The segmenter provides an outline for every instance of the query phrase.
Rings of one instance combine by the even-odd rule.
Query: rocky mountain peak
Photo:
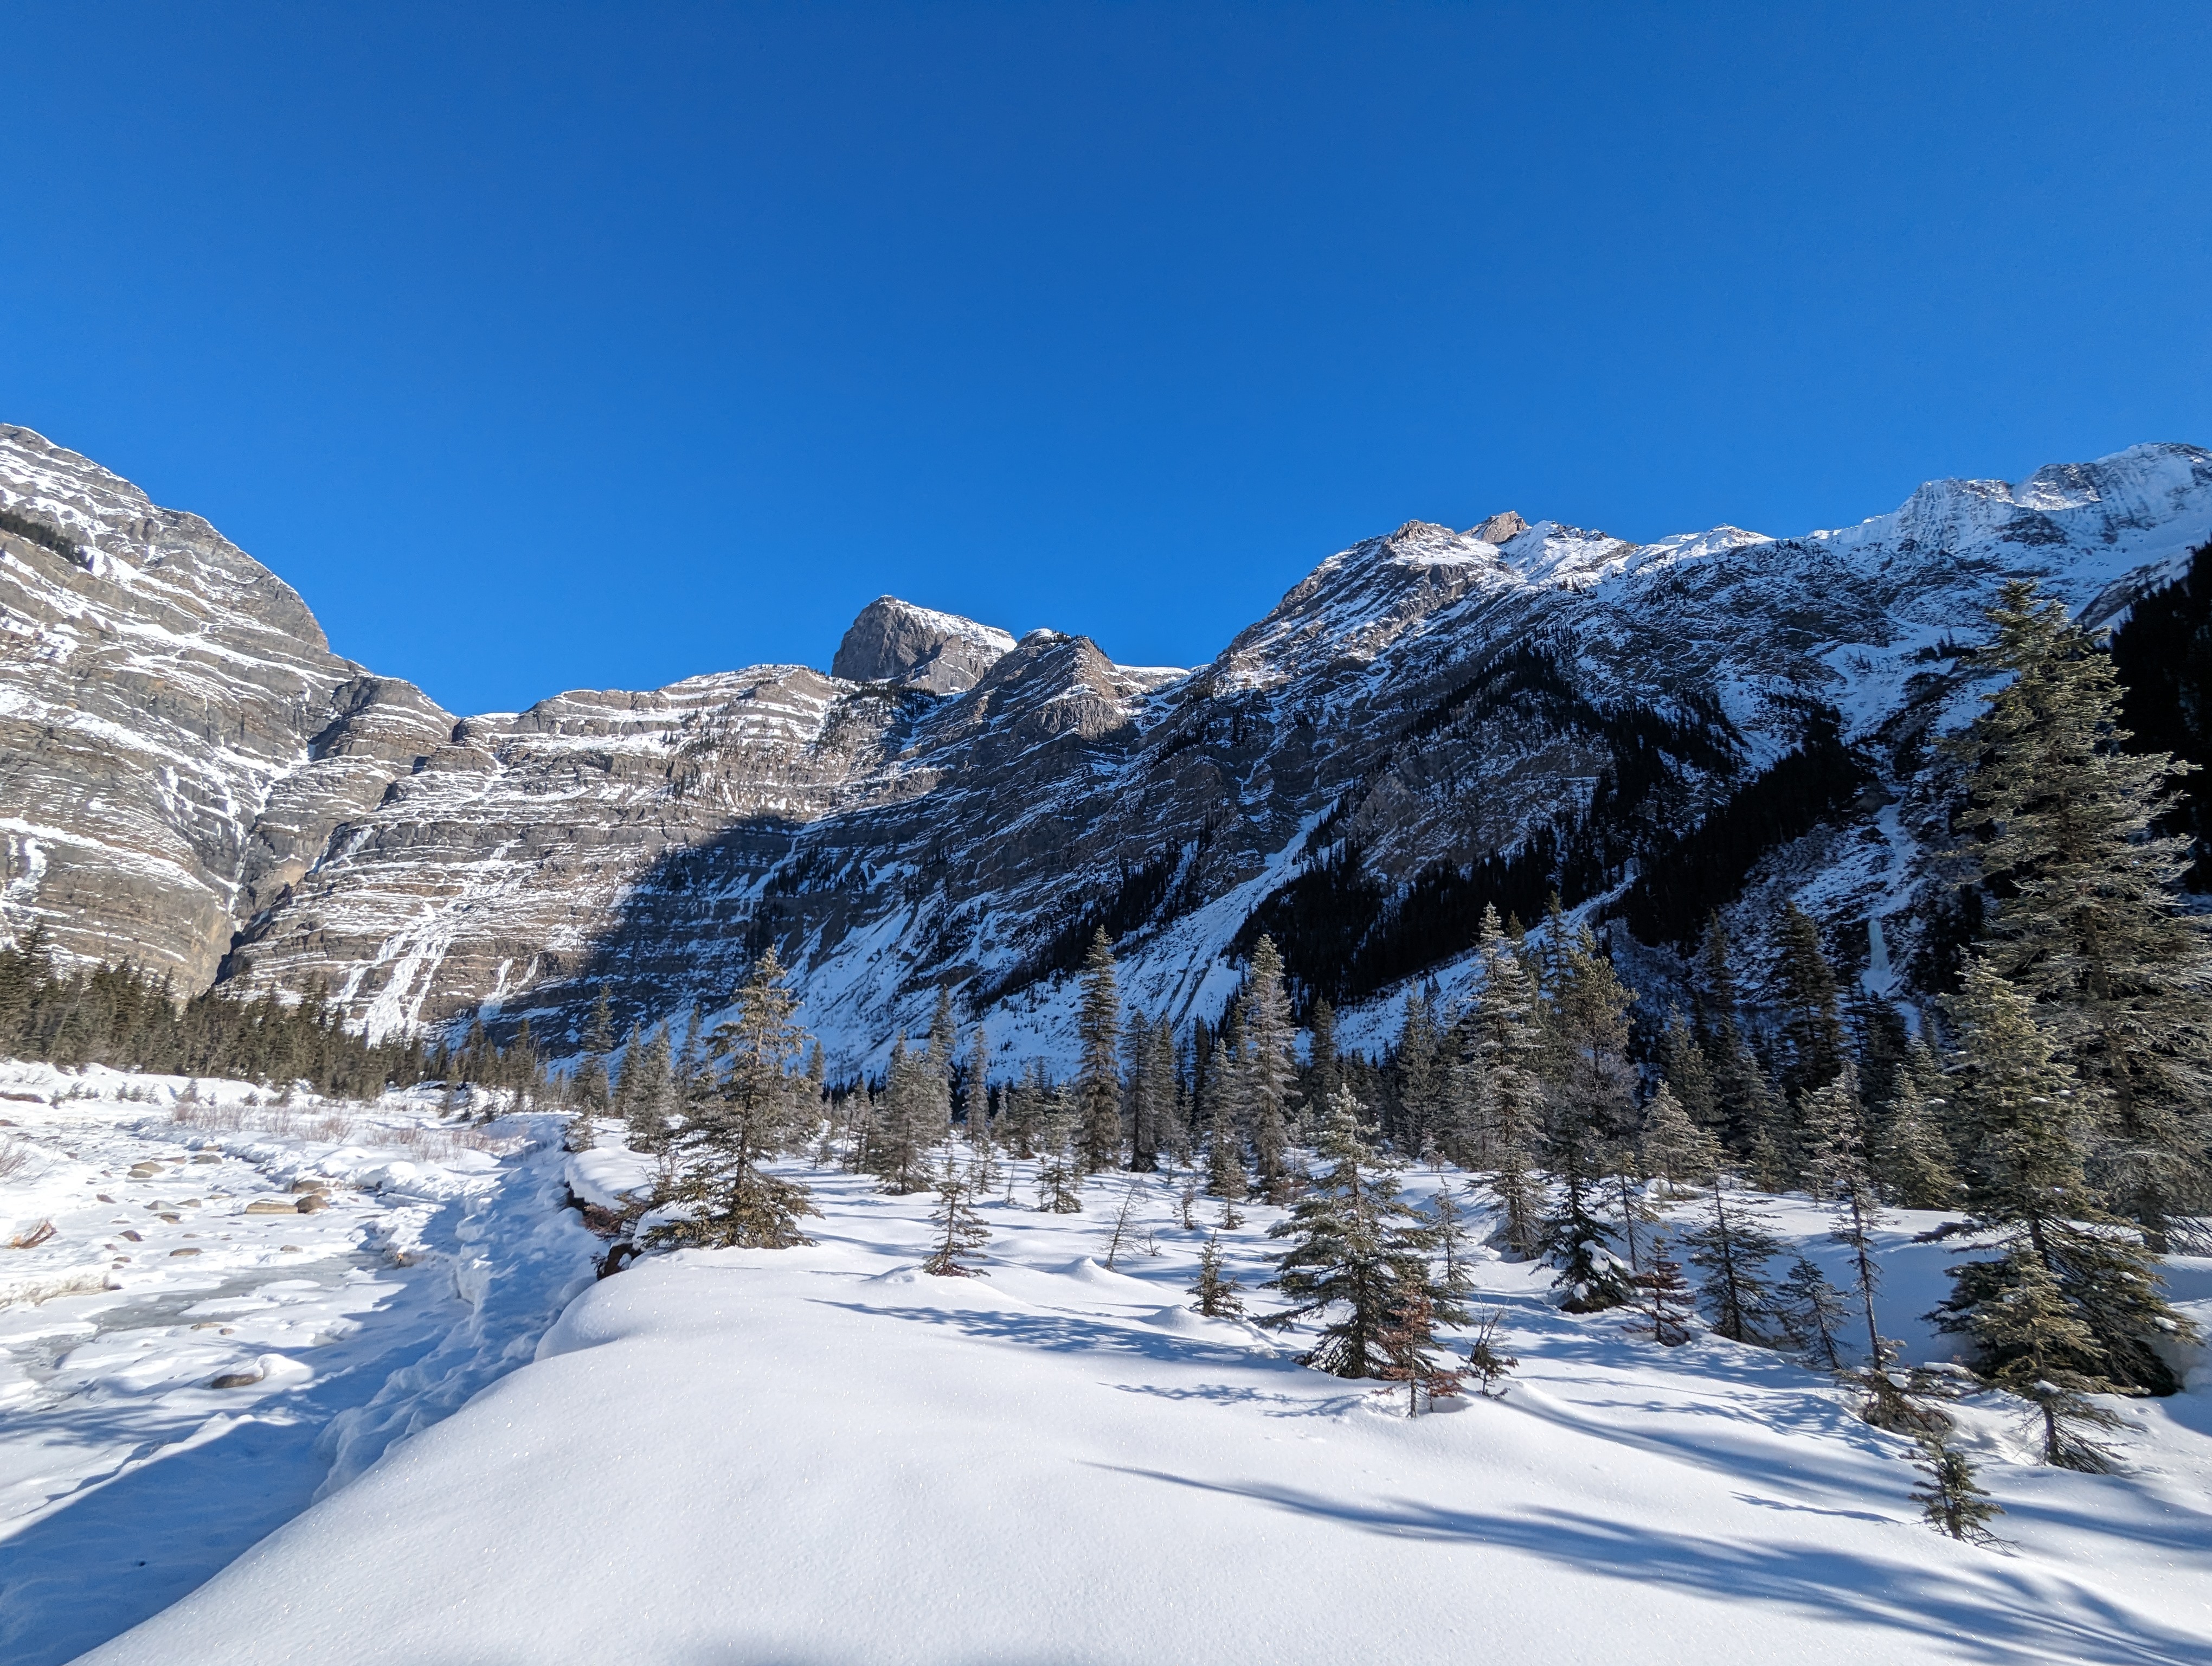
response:
[[[841,641],[831,666],[833,677],[855,682],[889,683],[939,694],[957,693],[974,686],[991,666],[1016,646],[1007,632],[957,616],[922,608],[886,594],[866,605]]]
[[[1509,509],[1492,515],[1472,530],[1472,536],[1483,542],[1499,546],[1529,529],[1528,524],[1517,512]]]

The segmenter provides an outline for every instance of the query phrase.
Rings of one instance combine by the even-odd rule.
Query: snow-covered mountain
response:
[[[1329,557],[1208,665],[1189,672],[1117,666],[1084,636],[1006,634],[884,597],[862,611],[826,676],[801,666],[754,666],[643,693],[568,691],[520,713],[453,720],[413,689],[333,656],[297,596],[210,529],[23,429],[0,429],[0,508],[61,529],[89,550],[89,567],[22,536],[0,542],[0,781],[7,783],[5,927],[45,921],[65,952],[300,990],[325,979],[372,1031],[481,1012],[558,1037],[605,982],[626,1024],[718,1005],[750,955],[772,939],[803,972],[809,1021],[847,1067],[863,1063],[951,982],[1012,1056],[1064,1043],[1068,971],[1097,926],[1115,937],[1131,1000],[1182,1017],[1217,1010],[1254,930],[1298,920],[1308,977],[1377,1010],[1398,976],[1454,977],[1469,899],[1561,882],[1571,901],[1620,905],[1624,885],[1833,715],[1858,775],[1807,830],[1726,886],[1755,945],[1763,897],[1782,884],[1818,905],[1840,955],[1880,982],[1899,978],[1939,900],[1924,855],[1944,835],[1943,782],[1927,739],[1970,708],[1975,668],[1956,654],[2005,578],[2033,575],[2093,620],[2111,620],[2212,533],[2212,453],[2156,444],[2007,482],[1940,481],[1860,526],[1778,540],[1729,526],[1643,544],[1508,512],[1467,532],[1415,522]]]

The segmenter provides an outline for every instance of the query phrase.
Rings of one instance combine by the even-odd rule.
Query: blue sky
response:
[[[0,418],[28,424],[210,519],[301,589],[340,650],[465,711],[514,707],[568,686],[641,686],[764,660],[825,664],[852,613],[884,590],[1009,627],[1084,630],[1124,662],[1199,662],[1331,550],[1413,517],[1464,526],[1507,506],[1641,538],[1728,521],[1786,533],[1888,509],[1928,476],[2020,474],[2150,438],[2212,442],[2212,130],[2203,118],[2212,9],[2148,4],[1941,7],[963,6],[10,9],[8,207],[0,216]]]

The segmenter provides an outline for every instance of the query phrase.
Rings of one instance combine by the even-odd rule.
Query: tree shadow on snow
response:
[[[1588,1572],[1674,1589],[1733,1603],[1751,1598],[1855,1627],[1882,1627],[1946,1647],[1961,1659],[2007,1666],[2061,1658],[2106,1666],[2203,1666],[2208,1639],[2175,1631],[2078,1586],[2061,1595],[2047,1581],[1994,1559],[1968,1570],[1887,1561],[1821,1547],[1735,1541],[1628,1527],[1574,1511],[1539,1508],[1512,1516],[1453,1510],[1408,1499],[1343,1499],[1270,1483],[1219,1483],[1141,1468],[1094,1463],[1095,1467],[1177,1487],[1249,1499],[1263,1505],[1395,1538],[1504,1547]],[[1870,1641],[1867,1658],[1881,1657]]]

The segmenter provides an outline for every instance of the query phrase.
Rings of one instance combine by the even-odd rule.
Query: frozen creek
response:
[[[392,1096],[374,1104],[266,1104],[246,1085],[0,1065],[0,1158],[2,1246],[0,1272],[0,1657],[16,1666],[64,1662],[167,1607],[292,1517],[359,1474],[395,1440],[436,1421],[532,1353],[544,1329],[592,1277],[597,1243],[565,1208],[557,1122],[523,1116],[481,1128],[441,1117],[437,1095]]]

